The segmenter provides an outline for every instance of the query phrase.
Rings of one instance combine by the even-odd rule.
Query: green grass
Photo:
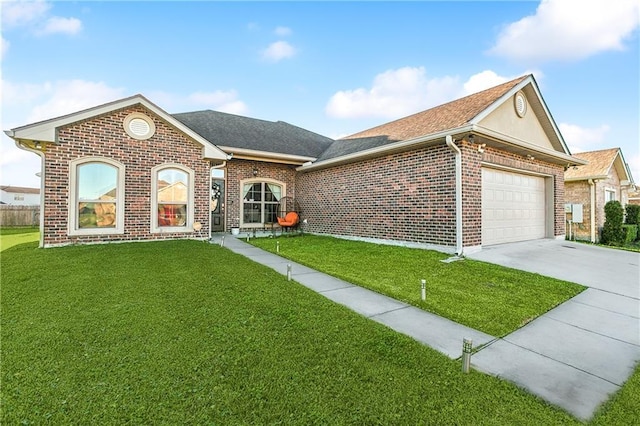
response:
[[[637,365],[634,373],[618,392],[609,401],[604,404],[596,414],[590,424],[601,426],[620,425],[635,425],[640,424],[640,364]]]
[[[39,239],[39,229],[36,227],[26,227],[4,228],[0,227],[0,252],[16,245],[36,241]]]
[[[460,363],[347,309],[270,270],[218,246],[192,240],[36,249],[37,243],[22,244],[2,252],[1,295],[2,386],[0,396],[1,424],[445,424],[577,424],[574,418],[505,381],[476,372],[461,374]]]
[[[280,242],[280,255],[310,267],[408,303],[494,336],[503,336],[513,331],[584,290],[580,285],[486,263],[467,259],[450,263],[440,262],[450,256],[433,251],[367,243],[322,236],[305,235],[296,237],[272,239],[262,238],[250,240],[252,244],[272,252],[276,252],[276,240]],[[426,301],[421,300],[421,279],[426,279],[427,293]]]

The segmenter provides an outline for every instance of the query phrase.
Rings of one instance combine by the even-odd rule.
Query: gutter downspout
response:
[[[591,243],[596,243],[596,238],[595,209],[595,183],[593,179],[587,179],[590,186],[590,237]]]
[[[44,247],[44,212],[45,204],[44,206],[45,184],[45,153],[42,151],[28,147],[18,140],[14,140],[17,147],[23,150],[34,153],[41,157],[40,187],[40,207],[39,230],[40,237],[39,238],[39,247],[42,248]],[[12,137],[12,135],[7,132],[5,132],[8,136]]]
[[[462,175],[461,152],[459,148],[455,144],[451,135],[446,135],[445,139],[447,146],[454,151],[455,157],[455,188],[456,210],[456,256],[463,256],[463,244],[462,211]]]

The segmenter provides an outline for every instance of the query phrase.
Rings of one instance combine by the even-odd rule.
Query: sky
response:
[[[464,96],[532,72],[549,110],[572,153],[620,147],[636,182],[640,183],[639,103],[640,53],[639,43],[640,3],[636,0],[607,0],[351,2],[181,2],[1,1],[1,117],[2,131],[84,109],[140,93],[170,114],[210,109],[272,121],[284,121],[332,138],[342,137]],[[39,187],[40,157],[20,149],[3,132],[0,148],[0,185]]]

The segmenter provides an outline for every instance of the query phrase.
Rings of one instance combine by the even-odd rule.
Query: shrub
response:
[[[626,225],[622,225],[624,236],[624,245],[629,245],[631,244],[637,239],[638,235],[638,225],[628,225],[624,224]]]
[[[627,204],[625,210],[626,215],[625,224],[632,225],[640,225],[640,205]]]
[[[619,201],[608,201],[605,206],[605,221],[602,233],[602,243],[610,245],[619,245],[623,244],[625,236],[622,228],[623,218],[623,209]]]

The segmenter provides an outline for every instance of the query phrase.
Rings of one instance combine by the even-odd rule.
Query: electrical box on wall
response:
[[[572,214],[570,219],[572,223],[583,223],[583,204],[579,204],[565,203],[565,214]]]
[[[573,223],[583,223],[583,205],[581,204],[573,204],[572,207],[572,219]]]

